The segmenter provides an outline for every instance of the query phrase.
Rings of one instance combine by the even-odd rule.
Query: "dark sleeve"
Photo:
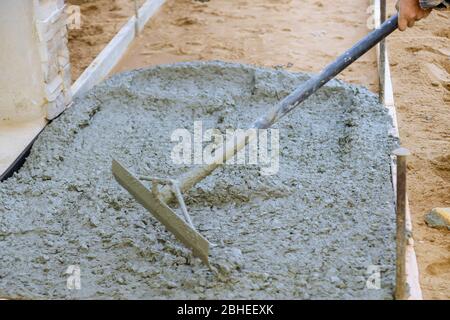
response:
[[[435,8],[436,9],[450,9],[450,0],[420,0],[420,4],[423,9]]]

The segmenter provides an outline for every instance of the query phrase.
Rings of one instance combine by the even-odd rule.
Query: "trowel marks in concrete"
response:
[[[35,144],[31,154],[21,171],[0,186],[0,296],[12,298],[283,298],[391,298],[394,284],[394,207],[390,176],[389,155],[395,143],[388,135],[392,122],[374,95],[364,88],[333,81],[278,124],[281,138],[280,172],[274,176],[261,176],[258,166],[224,166],[184,196],[194,223],[207,239],[216,245],[210,256],[213,272],[195,258],[115,181],[111,172],[111,159],[115,157],[135,173],[174,178],[190,168],[172,165],[170,135],[175,128],[193,129],[193,121],[204,120],[204,128],[246,128],[254,119],[307,79],[307,75],[219,62],[203,63],[186,63],[135,71],[115,76],[76,101],[74,106],[48,127]],[[368,278],[372,288],[380,281],[381,289],[367,289]]]

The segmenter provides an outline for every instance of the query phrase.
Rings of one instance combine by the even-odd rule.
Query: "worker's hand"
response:
[[[399,18],[398,20],[399,30],[402,31],[406,30],[407,27],[413,27],[416,21],[420,20],[426,17],[431,13],[431,9],[425,10],[420,7],[419,0],[398,0],[396,6],[396,7],[399,12]]]

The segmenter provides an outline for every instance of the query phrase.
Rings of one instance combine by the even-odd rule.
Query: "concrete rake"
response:
[[[187,211],[182,195],[201,181],[247,145],[252,139],[256,138],[255,129],[267,129],[292,110],[368,51],[398,28],[398,15],[394,15],[383,23],[379,28],[374,30],[330,64],[319,74],[309,79],[278,104],[266,114],[256,120],[245,134],[236,137],[236,142],[232,139],[217,149],[224,151],[217,155],[212,163],[187,172],[177,180],[172,180],[148,177],[136,177],[117,161],[113,159],[112,166],[112,171],[116,180],[142,205],[186,246],[192,250],[193,254],[201,259],[205,264],[210,265],[208,260],[210,243],[195,229]],[[181,219],[168,205],[176,197],[184,216],[185,220]],[[148,181],[152,183],[152,189],[147,188],[142,181]],[[165,185],[161,190],[157,187],[161,184]]]

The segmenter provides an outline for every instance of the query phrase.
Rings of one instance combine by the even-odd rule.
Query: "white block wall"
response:
[[[0,0],[0,67],[1,71],[0,76],[0,123],[5,122],[20,122],[34,119],[44,116],[51,120],[71,104],[71,82],[69,56],[67,45],[67,34],[64,0]]]

